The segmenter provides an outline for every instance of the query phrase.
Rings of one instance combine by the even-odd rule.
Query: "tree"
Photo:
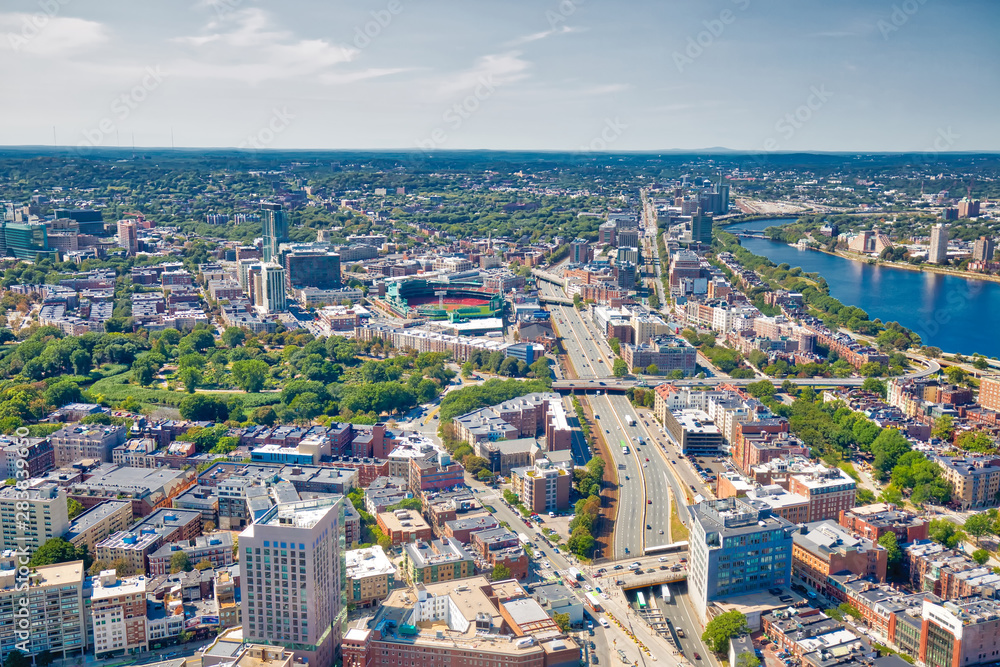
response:
[[[489,470],[490,462],[485,458],[474,455],[469,455],[464,458],[463,463],[466,470],[469,474],[476,475],[482,470]]]
[[[193,394],[198,386],[201,384],[202,378],[201,372],[196,367],[187,367],[182,369],[178,373],[178,377],[184,385],[187,392]]]
[[[658,367],[654,364],[650,364],[645,370],[646,374],[651,375],[658,375],[659,371]]]
[[[862,390],[868,392],[879,395],[884,399],[887,395],[887,387],[885,382],[871,377],[865,379],[862,385]]]
[[[928,525],[928,537],[933,541],[944,545],[949,548],[954,548],[959,545],[964,537],[964,533],[953,522],[943,519],[932,519]]]
[[[272,406],[262,406],[255,409],[251,415],[252,421],[257,424],[271,426],[276,422],[277,416]]]
[[[171,556],[170,565],[170,573],[174,574],[182,572],[189,572],[192,568],[187,553],[183,551],[177,551]]]
[[[194,421],[213,421],[222,422],[228,418],[229,411],[226,403],[219,399],[202,394],[193,394],[184,398],[179,407],[180,414],[183,419]]]
[[[985,535],[990,533],[992,529],[992,522],[989,516],[984,513],[978,513],[968,517],[964,523],[963,527],[966,532],[976,538],[977,545],[980,545],[980,538]]]
[[[754,397],[760,399],[772,398],[776,391],[774,384],[768,380],[763,380],[751,383],[746,386],[746,390]]]
[[[707,623],[701,639],[715,654],[722,655],[728,651],[729,640],[734,637],[749,633],[749,628],[745,614],[737,610],[733,610],[719,615]]]
[[[856,488],[856,505],[861,506],[876,503],[876,496],[871,490],[859,487]]]
[[[142,386],[147,386],[153,383],[160,366],[148,355],[146,356],[141,356],[134,360],[131,367],[135,381]]]
[[[990,556],[989,552],[984,549],[976,549],[971,555],[972,559],[980,565],[985,565],[989,560]]]
[[[859,609],[855,606],[845,602],[840,604],[838,608],[843,614],[847,615],[859,620],[863,617]]]
[[[35,656],[35,667],[47,667],[55,661],[55,655],[48,650],[44,650]]]
[[[950,441],[954,433],[954,420],[951,415],[945,414],[938,418],[935,422],[932,431],[933,436],[942,440]]]
[[[84,511],[84,506],[78,501],[72,498],[67,498],[67,505],[68,517],[71,521]]]
[[[92,358],[90,353],[82,349],[77,349],[70,355],[70,361],[73,367],[74,371],[77,375],[85,375],[92,369]]]
[[[492,581],[500,581],[512,578],[512,574],[510,569],[502,563],[497,563],[493,569],[492,574]]]
[[[891,484],[886,486],[880,494],[878,498],[880,502],[896,505],[902,504],[903,496],[901,491],[896,485]]]
[[[44,398],[47,404],[57,407],[61,407],[70,403],[82,402],[82,395],[79,387],[75,382],[68,380],[63,380],[53,384],[47,388],[44,394]]]
[[[49,539],[38,548],[31,556],[30,565],[34,567],[87,559],[87,551],[86,547],[77,548],[68,542],[57,536]]]
[[[628,367],[625,361],[619,357],[616,357],[613,363],[613,367],[612,371],[614,376],[620,378],[625,377],[628,373]]]
[[[204,559],[195,564],[194,568],[200,571],[203,571],[207,569],[212,569],[214,566],[212,562],[208,559]]]
[[[244,342],[246,336],[244,331],[240,328],[236,327],[229,327],[223,331],[221,337],[222,341],[225,346],[231,348],[236,348]]]
[[[608,341],[609,345],[616,356],[620,356],[621,352],[620,344],[620,340],[616,337],[611,337]]]
[[[759,667],[761,663],[760,659],[752,653],[748,652],[742,652],[737,658],[735,667]]]
[[[553,615],[553,619],[555,623],[559,626],[560,630],[564,632],[569,632],[570,628],[571,628],[570,617],[568,613],[558,613],[558,612]]]
[[[466,361],[461,367],[461,376],[466,379],[471,378],[473,374],[475,369],[471,361]]]
[[[483,467],[477,474],[477,479],[481,482],[490,482],[493,478],[493,473],[489,470]]]
[[[956,385],[965,383],[967,379],[967,374],[965,370],[958,366],[950,366],[944,369],[944,372],[949,382]]]
[[[263,360],[256,359],[232,362],[232,373],[233,379],[240,388],[249,393],[259,393],[263,387],[270,367]]]
[[[888,570],[892,571],[896,571],[902,561],[902,552],[899,546],[895,533],[891,532],[887,532],[878,539],[878,544],[886,549],[887,565]]]
[[[31,661],[21,652],[17,650],[11,650],[5,657],[3,661],[3,667],[31,667]]]

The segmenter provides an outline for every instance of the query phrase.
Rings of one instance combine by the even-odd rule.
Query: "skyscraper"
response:
[[[341,274],[340,255],[330,251],[328,246],[291,244],[281,249],[282,260],[286,273],[286,285],[289,290],[311,287],[322,289],[335,289],[341,287]]]
[[[691,227],[691,232],[692,242],[711,246],[712,238],[713,218],[700,210],[692,214]]]
[[[570,262],[574,264],[587,264],[590,260],[590,245],[585,239],[579,238],[573,241],[570,245]]]
[[[277,264],[263,264],[261,268],[259,290],[255,303],[263,308],[269,313],[278,313],[287,310],[287,296],[285,280],[285,269]]]
[[[994,240],[987,236],[983,236],[974,243],[972,258],[975,261],[992,261],[995,250]]]
[[[137,224],[135,220],[129,219],[127,220],[119,220],[117,226],[119,244],[125,249],[128,256],[135,256],[138,250],[137,231]]]
[[[280,203],[263,202],[261,205],[262,217],[263,244],[262,253],[265,262],[277,262],[279,245],[288,241],[288,223],[287,216]]]
[[[343,495],[309,500],[277,504],[241,533],[239,539],[243,572],[241,579],[243,633],[249,642],[276,644],[293,651],[296,658],[305,658],[309,664],[321,667],[332,664],[340,639],[340,627],[347,610],[343,590],[344,558]]]
[[[947,228],[941,224],[937,224],[932,227],[930,237],[930,244],[927,262],[937,264],[944,264],[947,260],[947,250],[949,237]]]

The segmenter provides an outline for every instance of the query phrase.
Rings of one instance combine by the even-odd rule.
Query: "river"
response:
[[[980,353],[990,357],[1000,357],[1000,283],[887,267],[875,266],[812,250],[800,250],[787,244],[766,239],[740,238],[744,247],[755,254],[767,257],[777,264],[784,263],[823,275],[829,286],[831,295],[843,303],[864,309],[872,319],[880,319],[884,322],[896,321],[920,335],[924,345],[936,346],[946,351],[965,354]],[[726,231],[761,231],[767,227],[787,224],[795,220],[785,219],[767,219],[719,227]]]

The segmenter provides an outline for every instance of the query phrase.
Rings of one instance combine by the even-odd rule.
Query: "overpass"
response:
[[[564,278],[547,271],[540,269],[532,269],[531,273],[539,280],[552,283],[558,286],[565,291],[566,283]]]
[[[573,300],[564,297],[550,296],[545,296],[539,295],[539,302],[543,304],[551,304],[571,306],[573,305]]]
[[[605,391],[619,393],[635,387],[648,387],[663,383],[667,383],[679,387],[715,386],[723,384],[738,386],[743,386],[764,380],[770,381],[779,388],[786,379],[780,378],[762,378],[742,379],[710,377],[702,379],[685,379],[677,380],[662,378],[651,378],[647,381],[607,378],[583,379],[554,381],[552,385],[553,391]],[[847,386],[854,387],[863,385],[864,378],[815,378],[809,379],[789,378],[791,383],[798,386],[829,387],[836,386]]]

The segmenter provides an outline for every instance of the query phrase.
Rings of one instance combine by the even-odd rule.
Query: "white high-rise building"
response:
[[[27,490],[19,490],[12,485],[0,489],[0,514],[4,527],[2,538],[0,538],[0,551],[17,550],[20,546],[34,552],[48,540],[54,537],[60,537],[69,529],[66,490],[51,482],[36,482]]]
[[[332,664],[340,641],[340,628],[347,610],[343,582],[345,547],[343,495],[324,498],[277,504],[240,534],[238,546],[240,550],[243,634],[248,642],[279,645],[294,652],[296,659],[303,658],[311,665],[324,666]]]
[[[264,264],[261,268],[260,292],[257,303],[269,313],[279,313],[287,310],[287,297],[285,279],[285,269],[277,264]]]
[[[938,223],[932,227],[930,237],[930,245],[928,255],[928,263],[942,264],[947,261],[947,252],[949,236],[947,228],[942,224]]]

